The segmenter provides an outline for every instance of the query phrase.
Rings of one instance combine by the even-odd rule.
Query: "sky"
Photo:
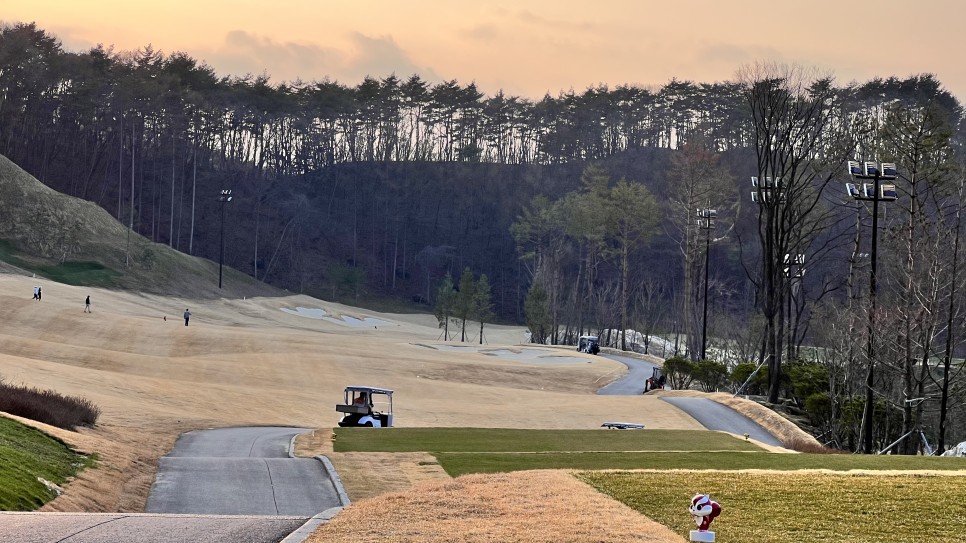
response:
[[[660,2],[649,0],[495,0],[168,0],[145,3],[128,0],[0,0],[0,22],[33,22],[60,40],[67,51],[81,52],[99,44],[126,52],[150,45],[166,54],[183,52],[210,65],[220,76],[269,75],[272,82],[330,80],[354,87],[368,74],[379,79],[392,74],[404,79],[415,73],[433,83],[455,79],[463,85],[473,82],[488,96],[498,92],[535,99],[599,85],[659,87],[673,78],[701,83],[735,80],[739,67],[765,61],[795,64],[832,73],[839,85],[883,77],[933,73],[958,100],[966,102],[966,31],[966,0],[675,0]]]

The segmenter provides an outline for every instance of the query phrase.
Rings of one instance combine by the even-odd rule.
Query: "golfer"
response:
[[[188,326],[191,313],[187,307],[183,315],[186,327]]]

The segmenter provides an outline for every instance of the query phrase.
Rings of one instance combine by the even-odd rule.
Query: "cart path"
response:
[[[79,513],[8,513],[0,513],[0,541],[23,543],[202,543],[277,543],[285,541],[286,537],[307,522],[307,518],[278,516],[264,517],[181,515]]]
[[[686,413],[708,429],[725,431],[739,435],[748,434],[752,438],[770,445],[782,446],[781,442],[756,422],[731,408],[707,398],[673,397],[666,396],[661,398]],[[603,387],[596,392],[600,395],[643,395],[644,381],[651,376],[653,368],[657,365],[638,359],[619,355],[601,354],[600,356],[620,362],[628,367],[628,373],[623,377]]]
[[[769,445],[784,446],[781,442],[756,422],[742,414],[727,406],[706,398],[680,397],[662,396],[661,399],[679,408],[710,430],[720,430],[740,435],[747,434],[754,439]]]
[[[600,354],[599,356],[620,362],[628,367],[628,373],[623,377],[603,387],[596,392],[600,395],[638,395],[643,394],[645,380],[651,377],[655,364],[631,357],[608,354]]]
[[[213,515],[270,515],[310,517],[328,509],[342,506],[337,489],[320,461],[313,458],[290,458],[289,443],[298,434],[308,431],[304,428],[262,427],[242,427],[205,430],[188,432],[180,436],[171,452],[160,460],[158,472],[147,501],[146,512],[151,513],[202,514]]]
[[[289,449],[293,437],[307,430],[303,428],[253,427],[249,428],[226,428],[189,432],[181,436],[168,456],[162,457],[157,477],[148,499],[147,514],[109,513],[0,513],[0,542],[35,543],[235,543],[300,543],[319,525],[341,510],[343,504],[334,483],[320,461],[312,458],[290,458]]]

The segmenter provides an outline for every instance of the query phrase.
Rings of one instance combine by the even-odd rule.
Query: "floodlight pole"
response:
[[[872,180],[872,193],[870,198],[864,184],[860,191],[854,184],[849,190],[850,194],[855,200],[872,200],[872,228],[870,262],[870,283],[869,287],[870,297],[866,348],[867,358],[866,395],[860,437],[864,454],[873,454],[874,389],[875,343],[874,339],[877,285],[877,249],[879,204],[880,200],[894,201],[897,197],[893,185],[889,198],[880,194],[880,180],[885,179],[892,180],[898,178],[894,163],[883,163],[865,162],[861,164],[850,160],[847,167],[852,177]]]
[[[879,184],[880,176],[878,171],[873,179],[874,189],[872,203],[872,228],[870,262],[870,304],[867,334],[867,350],[866,401],[864,408],[862,433],[864,438],[863,449],[866,454],[873,454],[873,437],[872,433],[874,408],[874,357],[875,353],[874,332],[874,326],[876,309],[877,277],[877,249]]]
[[[231,201],[232,197],[231,195],[232,191],[229,188],[221,191],[218,201],[221,202],[221,223],[220,246],[219,273],[219,281],[218,286],[220,290],[222,288],[224,249],[224,230],[225,208],[225,204]]]
[[[703,310],[702,336],[700,355],[700,360],[706,360],[708,309],[709,269],[710,239],[710,234],[714,225],[713,218],[716,214],[716,210],[707,208],[698,210],[699,223],[699,227],[706,231],[706,243],[704,285]]]

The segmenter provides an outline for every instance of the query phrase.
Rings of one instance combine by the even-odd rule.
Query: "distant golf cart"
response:
[[[336,404],[336,411],[344,414],[342,419],[338,423],[340,427],[392,427],[393,423],[392,406],[392,398],[393,390],[364,386],[346,386],[344,393],[344,404]]]
[[[584,335],[586,336],[580,336],[577,345],[577,351],[596,355],[600,352],[599,342],[599,338],[596,336]]]
[[[643,392],[646,393],[651,390],[664,390],[666,383],[666,377],[664,376],[661,368],[654,367],[652,371],[652,376],[646,379]]]

